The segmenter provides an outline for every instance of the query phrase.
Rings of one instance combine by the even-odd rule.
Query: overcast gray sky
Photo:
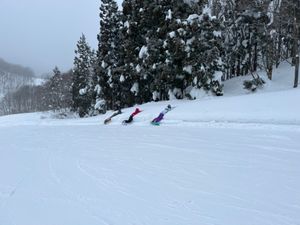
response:
[[[99,29],[99,12],[100,0],[0,0],[0,56],[9,62],[31,67],[35,71],[37,75],[51,71],[56,65],[63,71],[71,68],[73,63],[75,46],[82,32],[85,34],[89,43],[93,48],[97,48],[97,36]],[[119,5],[123,0],[118,0]]]

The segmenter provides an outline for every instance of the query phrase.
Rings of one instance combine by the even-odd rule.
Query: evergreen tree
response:
[[[142,30],[142,21],[144,22],[146,21],[142,19],[145,12],[143,2],[142,0],[125,0],[123,3],[123,27],[122,31],[124,48],[124,61],[122,79],[122,86],[123,96],[122,101],[125,106],[131,106],[136,103],[140,101],[139,95],[140,87],[140,74],[142,70],[141,66],[139,63],[139,57],[140,51],[145,44],[145,35]]]
[[[113,1],[105,0],[100,7],[101,27],[99,36],[97,76],[95,80],[99,83],[96,87],[100,101],[104,99],[108,108],[113,109],[118,105],[124,107],[154,100],[164,100],[172,98],[183,98],[195,80],[189,69],[192,57],[213,60],[200,75],[202,84],[198,82],[195,86],[208,90],[221,88],[219,84],[212,85],[214,72],[220,69],[217,62],[220,54],[219,43],[220,38],[214,35],[214,30],[219,28],[208,19],[207,31],[200,30],[199,21],[197,30],[192,30],[188,20],[190,15],[201,15],[203,7],[206,1],[162,0],[151,1],[147,0],[124,0],[123,5],[123,13],[119,15]],[[197,49],[204,40],[210,43],[207,48]],[[122,24],[118,19],[112,20],[122,15]],[[200,61],[194,63],[196,67],[200,68]],[[121,43],[118,47],[115,43]],[[206,34],[207,39],[203,38]]]
[[[289,58],[292,58],[292,63],[295,67],[295,72],[294,87],[298,87],[299,65],[299,58],[300,28],[300,0],[274,0],[271,4],[270,2],[269,11],[271,12],[272,32],[275,36],[276,56],[276,66],[278,66],[281,61],[285,60],[289,60]]]
[[[227,79],[237,76],[245,75],[255,71],[262,66],[263,58],[263,52],[266,52],[267,43],[269,39],[269,34],[266,28],[267,28],[269,21],[267,14],[267,6],[266,1],[256,1],[246,0],[244,1],[230,1],[223,5],[223,8],[219,14],[223,21],[223,33],[225,50],[223,60],[225,62],[226,74]]]
[[[91,113],[93,100],[93,64],[94,59],[93,52],[88,44],[84,35],[82,34],[77,44],[77,48],[75,51],[76,56],[74,60],[73,77],[72,91],[73,101],[73,110],[79,113],[80,116],[82,117]]]
[[[187,31],[190,37],[186,42],[186,46],[187,56],[185,60],[185,65],[184,69],[189,75],[185,80],[193,83],[190,83],[194,88],[198,89],[202,88],[207,91],[211,91],[217,95],[222,95],[222,89],[219,78],[215,78],[215,73],[223,69],[221,61],[221,53],[223,52],[221,34],[219,20],[211,18],[208,14],[204,14],[201,16],[194,14],[188,18],[187,23]]]
[[[62,109],[63,99],[63,94],[62,96],[64,85],[63,87],[62,76],[61,71],[57,68],[59,67],[55,67],[53,71],[53,75],[48,83],[48,92],[49,94],[47,98],[47,101],[49,109],[54,110],[58,110]]]
[[[119,72],[122,61],[120,56],[122,53],[120,35],[120,28],[121,24],[120,19],[120,15],[117,4],[114,0],[102,0],[100,8],[100,32],[98,38],[97,66],[96,68],[97,84],[96,88],[97,102],[101,102],[104,100],[107,108],[111,109],[115,108],[119,101],[118,87],[118,83],[120,79],[120,72]]]
[[[157,56],[150,54],[152,58],[156,58],[154,69],[152,92],[154,100],[164,100],[175,97],[178,98],[182,98],[185,87],[185,77],[186,73],[183,71],[184,65],[184,60],[186,56],[185,46],[186,32],[186,24],[182,22],[189,17],[189,15],[196,12],[198,8],[193,5],[186,3],[182,0],[171,1],[160,1],[160,15],[161,15],[157,31],[158,41],[155,41],[156,45],[148,47],[151,49],[155,49],[152,47],[157,47],[158,51],[153,51],[154,54],[160,53]]]
[[[222,94],[220,83],[214,79],[214,73],[221,69],[219,63],[222,50],[221,45],[220,31],[219,24],[217,19],[211,20],[209,16],[201,16],[205,1],[187,2],[178,0],[170,2],[166,1],[162,5],[165,16],[160,30],[164,33],[164,39],[163,43],[164,53],[162,57],[163,61],[159,66],[155,67],[161,69],[160,73],[155,77],[154,82],[156,90],[154,96],[158,99],[182,98],[189,94],[191,87],[202,88],[206,90],[211,90],[218,95]]]
[[[152,100],[153,98],[152,90],[155,77],[159,72],[157,70],[162,62],[164,54],[163,49],[163,43],[162,34],[160,29],[163,24],[165,17],[163,10],[162,1],[157,1],[145,0],[143,2],[142,9],[140,9],[140,15],[141,19],[140,22],[139,29],[143,39],[143,46],[139,46],[138,64],[136,68],[139,75],[138,78],[139,88],[140,86],[139,97],[140,97],[139,102],[147,102]]]

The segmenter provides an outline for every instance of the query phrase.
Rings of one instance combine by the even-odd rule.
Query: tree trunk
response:
[[[281,55],[282,51],[281,53],[282,43],[282,36],[281,23],[279,26],[278,42],[276,48],[277,46],[276,53],[276,68],[278,68],[281,60]]]
[[[295,9],[294,20],[294,37],[293,56],[294,56],[293,59],[295,67],[295,75],[294,84],[294,88],[297,88],[298,86],[299,68],[299,55],[298,48],[299,50],[298,41],[298,23],[297,18],[296,11]]]
[[[236,72],[236,76],[240,76],[241,74],[240,73],[240,68],[241,70],[240,66],[241,68],[241,63],[240,56],[238,56],[237,65]]]
[[[258,55],[257,42],[254,46],[254,52],[253,67],[253,71],[257,72],[255,71],[257,71],[258,63]]]
[[[295,75],[294,84],[294,88],[297,88],[298,86],[299,71],[299,54],[297,54],[295,58]]]
[[[267,75],[270,81],[271,80],[272,80],[273,69],[271,65],[270,67],[267,68]]]

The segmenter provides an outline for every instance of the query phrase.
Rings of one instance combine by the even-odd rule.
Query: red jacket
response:
[[[135,108],[137,109],[130,115],[133,116],[134,116],[141,112],[142,112],[139,108]]]

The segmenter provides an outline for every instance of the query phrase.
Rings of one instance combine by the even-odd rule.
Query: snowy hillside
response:
[[[0,58],[0,100],[6,93],[14,91],[23,85],[33,84],[34,75],[34,72],[29,68],[24,67],[19,65],[15,65],[7,62]]]
[[[136,117],[133,124],[128,126],[121,125],[122,120],[128,117],[135,107],[125,110],[108,125],[103,125],[103,120],[112,114],[83,119],[73,118],[61,120],[56,118],[50,113],[24,114],[0,117],[0,225],[87,225],[263,225],[298,225],[300,220],[300,140],[300,105],[294,103],[300,99],[300,89],[292,89],[290,85],[284,85],[291,79],[279,74],[272,82],[268,82],[266,88],[253,94],[237,88],[223,97],[206,97],[202,100],[190,101],[176,101],[153,103],[137,106],[144,111]],[[168,103],[177,107],[167,114],[160,127],[148,124]],[[244,78],[238,78],[225,83],[225,89],[240,83]]]
[[[44,78],[40,78],[38,77],[34,79],[34,85],[38,85],[36,86],[42,85],[48,80]]]

